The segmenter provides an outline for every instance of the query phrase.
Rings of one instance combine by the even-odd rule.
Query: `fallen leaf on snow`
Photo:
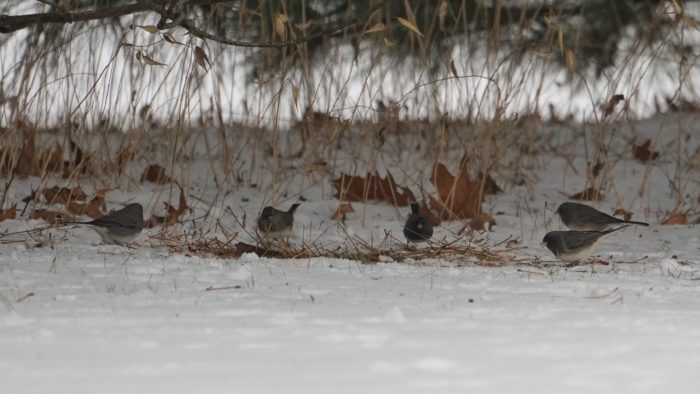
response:
[[[339,220],[344,220],[345,218],[345,214],[355,212],[353,208],[350,203],[341,203],[331,217],[331,219],[338,221]]]
[[[624,95],[620,94],[617,94],[611,97],[611,98],[605,106],[604,109],[603,118],[607,117],[612,114],[614,110],[618,103],[625,100]]]
[[[71,213],[77,215],[86,215],[93,219],[97,219],[103,216],[103,214],[100,209],[100,203],[95,200],[89,203],[85,203],[71,202],[66,205],[66,209]]]
[[[367,177],[353,176],[342,173],[340,178],[334,180],[334,186],[336,190],[335,198],[341,201],[364,202],[371,200],[383,201],[388,202],[396,206],[406,206],[412,201],[416,200],[414,195],[411,190],[406,187],[397,185],[389,171],[385,178],[381,178],[377,171],[373,174],[367,173]]]
[[[621,208],[619,208],[614,211],[613,216],[620,216],[620,215],[627,221],[631,220],[632,214],[632,212],[627,211]]]
[[[470,228],[476,231],[482,231],[487,229],[485,225],[488,225],[488,231],[491,231],[492,227],[497,224],[494,218],[490,215],[486,213],[480,213],[470,220],[469,225]]]
[[[681,225],[688,224],[688,218],[686,214],[680,212],[677,212],[670,214],[667,218],[661,221],[662,226],[663,225]]]
[[[179,203],[177,208],[173,207],[170,203],[164,202],[166,210],[166,216],[161,216],[153,215],[148,219],[146,221],[144,225],[147,228],[151,228],[161,224],[172,225],[178,223],[180,216],[189,208],[186,202],[184,192],[181,186],[177,184],[180,189]]]
[[[156,164],[152,164],[145,169],[143,174],[141,178],[141,182],[147,181],[158,184],[167,184],[172,182],[172,178],[166,174],[166,170],[161,166]]]
[[[59,187],[56,185],[52,187],[47,189],[43,189],[42,193],[48,204],[68,204],[73,201],[85,201],[87,197],[86,193],[78,186],[71,189],[63,187]]]
[[[652,140],[648,139],[643,143],[636,146],[635,151],[634,157],[641,162],[644,163],[655,160],[659,157],[659,151],[650,151],[651,141]]]
[[[75,218],[71,215],[56,211],[52,211],[43,209],[39,209],[33,211],[30,217],[32,219],[41,219],[51,224],[61,223],[68,221],[75,221]]]
[[[466,166],[461,166],[457,176],[453,176],[448,170],[444,164],[436,162],[433,166],[431,181],[435,187],[438,194],[437,198],[431,196],[431,207],[440,213],[439,217],[444,220],[455,219],[462,219],[474,217],[481,209],[482,194],[480,191],[480,183],[470,179]]]
[[[10,208],[6,210],[1,210],[0,208],[0,222],[10,219],[15,219],[16,217],[16,204],[13,204]]]

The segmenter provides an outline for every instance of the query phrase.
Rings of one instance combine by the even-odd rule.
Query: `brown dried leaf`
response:
[[[33,132],[24,138],[22,150],[21,150],[14,172],[21,179],[25,179],[29,176],[39,176],[39,166],[37,162],[38,156]]]
[[[440,218],[444,220],[455,219],[462,219],[474,217],[481,209],[481,203],[482,197],[480,191],[480,183],[471,180],[468,173],[466,166],[462,166],[457,175],[453,176],[442,163],[436,162],[433,166],[431,181],[435,187],[438,193],[437,198],[431,198],[431,207],[440,213]],[[463,158],[462,163],[466,164],[467,160]]]
[[[176,40],[172,35],[171,33],[167,32],[166,32],[162,34],[162,35],[165,41],[166,41],[173,44],[182,44]]]
[[[63,187],[54,186],[51,188],[42,190],[42,193],[48,204],[67,204],[73,201],[85,201],[87,197],[86,193],[78,186],[71,189]]]
[[[631,220],[632,214],[632,212],[627,211],[621,208],[619,208],[614,211],[613,216],[621,216],[626,220],[628,221]]]
[[[146,64],[146,65],[165,66],[166,64],[156,61],[149,57],[145,54],[140,51],[137,51],[136,56],[137,60],[138,60]]]
[[[189,208],[186,202],[185,194],[181,186],[178,183],[178,187],[180,188],[180,193],[178,205],[178,208],[176,209],[171,206],[168,207],[168,214],[169,218],[170,218],[176,222],[183,213]]]
[[[458,78],[458,74],[455,66],[454,59],[451,59],[449,64],[449,68],[452,74],[455,78]]]
[[[144,222],[144,227],[147,228],[152,228],[165,222],[165,217],[161,216],[153,215],[151,217]]]
[[[650,151],[651,140],[647,139],[643,144],[635,146],[635,152],[634,157],[641,162],[644,163],[655,160],[659,157],[659,151]]]
[[[172,178],[167,175],[165,169],[161,166],[156,164],[152,164],[147,167],[142,175],[141,180],[142,184],[145,180],[146,181],[158,184],[167,184],[172,182]]]
[[[400,17],[397,16],[396,19],[399,23],[408,29],[413,32],[421,38],[424,38],[424,36],[420,31],[415,25],[404,18]]]
[[[380,22],[376,24],[364,31],[363,34],[367,34],[384,31],[385,29],[385,25],[382,23]]]
[[[366,177],[352,176],[342,173],[339,179],[334,180],[334,186],[336,190],[335,197],[341,201],[350,201],[365,202],[369,200],[385,201],[397,206],[406,206],[412,201],[416,200],[414,195],[410,189],[396,184],[391,173],[387,171],[387,176],[382,179],[376,171],[374,174],[368,173]]]
[[[618,103],[625,100],[625,98],[623,94],[616,94],[611,98],[605,106],[603,110],[604,110],[603,117],[607,117],[612,114],[614,110]]]
[[[98,189],[95,194],[95,197],[93,197],[92,201],[96,201],[100,204],[104,204],[106,197],[106,195],[109,190],[108,188],[101,188],[103,189]]]
[[[32,219],[41,219],[51,224],[62,223],[68,221],[75,221],[75,218],[71,215],[66,214],[62,212],[45,210],[46,209],[39,209],[33,211],[30,217]]]
[[[600,191],[592,187],[590,187],[580,192],[570,196],[568,196],[570,199],[590,201],[599,201],[604,199],[605,197]]]
[[[100,211],[100,204],[94,200],[89,203],[83,203],[71,202],[66,205],[66,209],[71,213],[77,215],[86,215],[93,219],[97,219],[105,215]]]
[[[150,228],[154,227],[161,224],[172,225],[178,223],[180,217],[185,211],[189,209],[185,199],[185,194],[181,186],[178,183],[178,187],[180,188],[180,193],[178,207],[176,208],[167,202],[163,202],[165,206],[166,212],[166,216],[162,216],[152,215],[145,223],[145,227]]]
[[[158,28],[154,25],[135,25],[138,27],[152,34],[154,34],[158,32]]]
[[[334,213],[331,217],[332,220],[336,220],[336,221],[345,219],[345,214],[355,212],[353,208],[350,203],[340,203],[338,207]]]
[[[196,64],[203,68],[206,71],[208,71],[208,66],[210,69],[211,65],[211,64],[205,52],[201,47],[197,46],[196,45],[194,53]]]
[[[659,224],[666,225],[684,225],[688,224],[688,218],[686,214],[679,212],[675,212],[671,214]]]
[[[97,219],[103,216],[102,208],[105,202],[105,199],[108,189],[104,188],[103,189],[99,189],[89,203],[79,203],[72,201],[66,204],[66,209],[71,213],[78,215],[86,215],[93,219]]]
[[[486,229],[486,225],[488,224],[488,231],[491,231],[492,227],[497,224],[494,218],[490,215],[486,213],[480,213],[470,220],[469,225],[470,228],[476,231],[482,231]]]
[[[13,204],[10,208],[6,210],[1,210],[0,208],[0,222],[10,219],[15,219],[16,217],[16,204]]]
[[[274,25],[274,29],[277,35],[279,36],[281,40],[285,40],[286,38],[286,29],[285,24],[288,20],[288,16],[283,14],[278,14],[275,16]]]

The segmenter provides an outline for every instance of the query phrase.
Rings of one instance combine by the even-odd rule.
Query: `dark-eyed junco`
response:
[[[420,214],[420,205],[414,202],[410,204],[412,212],[407,219],[403,229],[403,233],[408,242],[423,242],[428,240],[433,234],[433,228],[430,222]]]
[[[582,204],[570,202],[565,202],[560,205],[556,211],[559,215],[563,223],[570,229],[580,231],[603,231],[626,224],[631,224],[645,226],[649,226],[648,222],[628,221],[614,217],[599,211],[592,207]]]
[[[560,260],[566,262],[573,262],[585,260],[594,252],[596,243],[603,237],[613,232],[628,226],[624,225],[614,229],[603,231],[553,231],[546,234],[543,240],[549,250]]]
[[[143,209],[141,205],[137,203],[132,203],[119,210],[111,212],[98,219],[87,222],[66,222],[66,224],[77,224],[90,225],[101,237],[104,243],[111,244],[115,244],[124,246],[135,238],[142,230],[144,226],[143,213]]]
[[[258,231],[273,237],[283,235],[290,232],[293,227],[294,216],[295,210],[302,204],[295,203],[286,211],[282,211],[270,206],[266,206],[261,213],[259,218],[257,227]]]

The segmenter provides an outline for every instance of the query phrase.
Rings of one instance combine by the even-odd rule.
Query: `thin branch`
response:
[[[143,3],[133,3],[131,4],[95,10],[71,13],[61,12],[55,12],[31,14],[13,16],[7,15],[0,15],[0,33],[8,33],[30,27],[30,26],[45,23],[56,23],[61,24],[107,18],[147,11],[151,10],[149,6]]]
[[[136,13],[148,11],[155,12],[160,14],[164,9],[156,4],[149,1],[138,1],[133,3],[124,5],[104,8],[94,10],[74,12],[53,12],[19,15],[0,15],[0,33],[9,33],[29,27],[33,25],[48,23],[62,24],[116,17]],[[191,0],[186,2],[188,6],[203,4],[212,4],[232,0]]]
[[[226,37],[211,34],[196,27],[191,20],[184,19],[183,13],[167,8],[162,4],[144,0],[135,3],[96,10],[77,12],[73,13],[55,12],[11,16],[7,15],[0,15],[0,33],[8,33],[30,27],[30,26],[45,23],[56,23],[61,24],[116,17],[135,13],[148,11],[157,13],[161,15],[161,20],[158,24],[158,29],[164,29],[178,24],[187,30],[193,36],[218,42],[228,45],[244,47],[284,47],[297,45],[327,35],[332,35],[354,26],[364,23],[384,4],[381,0],[358,18],[346,23],[337,25],[331,28],[294,40],[279,42],[273,42],[259,43],[233,40]],[[186,2],[188,6],[225,2],[231,0],[191,0]],[[174,22],[166,23],[167,18]]]

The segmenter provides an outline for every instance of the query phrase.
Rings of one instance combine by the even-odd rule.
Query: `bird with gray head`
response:
[[[425,217],[420,214],[420,207],[418,203],[414,202],[410,204],[411,209],[411,213],[406,221],[403,229],[403,233],[408,242],[415,242],[415,243],[427,241],[433,234],[433,228],[430,222]]]
[[[553,231],[546,234],[543,240],[543,244],[560,260],[566,262],[573,262],[582,261],[588,258],[594,252],[597,242],[604,236],[628,226],[627,224],[617,228],[604,231]]]
[[[258,231],[268,236],[275,237],[282,236],[290,233],[293,227],[294,216],[295,210],[302,204],[298,203],[295,203],[286,211],[279,210],[271,206],[266,206],[262,211],[258,220],[257,227]]]
[[[603,231],[623,225],[632,225],[650,226],[647,222],[629,221],[617,218],[599,211],[592,207],[584,204],[569,202],[565,202],[558,207],[556,212],[560,217],[563,223],[570,229],[580,231]]]
[[[88,225],[100,235],[104,243],[125,246],[140,234],[144,226],[143,213],[143,209],[141,205],[137,203],[132,203],[123,208],[109,213],[96,220],[85,222],[64,222],[67,224],[73,224]]]

